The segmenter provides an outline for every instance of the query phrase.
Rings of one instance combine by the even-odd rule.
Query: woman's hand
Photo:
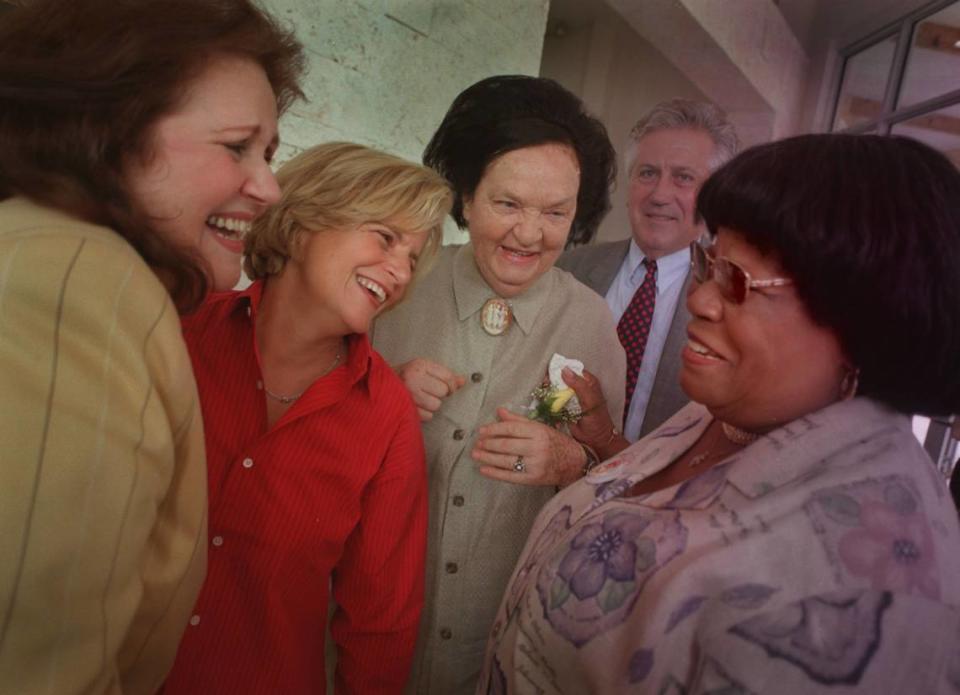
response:
[[[585,369],[581,378],[573,370],[566,368],[561,371],[562,380],[576,393],[583,414],[579,421],[569,425],[570,432],[577,440],[586,444],[596,451],[602,461],[618,453],[628,446],[629,442],[620,435],[609,414],[599,382],[595,376]]]
[[[443,400],[463,386],[466,380],[464,376],[456,374],[443,365],[423,358],[416,358],[394,368],[410,392],[418,411],[421,422],[429,421],[440,407]]]
[[[508,482],[530,485],[566,486],[581,477],[586,460],[586,453],[576,440],[544,424],[513,413],[505,408],[497,408],[497,415],[500,421],[480,427],[471,456],[482,465],[478,471],[487,477]],[[517,463],[522,458],[522,471],[516,470]]]

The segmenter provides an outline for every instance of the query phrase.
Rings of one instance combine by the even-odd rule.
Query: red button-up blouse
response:
[[[363,335],[350,336],[346,363],[315,382],[269,430],[261,375],[254,337],[254,320],[263,286],[256,282],[249,290],[215,295],[183,325],[199,387],[206,437],[209,478],[209,569],[206,581],[165,688],[166,695],[185,693],[325,693],[324,639],[331,582],[338,609],[332,620],[332,636],[338,647],[337,691],[344,693],[399,693],[408,674],[422,602],[427,503],[423,444],[414,405],[404,386]]]

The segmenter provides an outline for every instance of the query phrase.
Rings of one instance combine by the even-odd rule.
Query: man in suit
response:
[[[710,103],[675,99],[660,103],[637,122],[631,131],[625,169],[629,186],[627,204],[632,237],[626,240],[582,247],[563,253],[556,266],[571,272],[575,277],[605,298],[618,324],[618,332],[628,356],[627,397],[622,431],[617,422],[581,438],[596,447],[601,458],[613,455],[661,424],[689,400],[679,386],[680,353],[686,340],[686,327],[689,315],[685,305],[686,287],[689,282],[689,244],[699,237],[704,228],[695,211],[696,196],[703,182],[711,172],[735,155],[739,144],[733,127],[719,108]],[[589,387],[589,381],[570,382],[579,392]]]

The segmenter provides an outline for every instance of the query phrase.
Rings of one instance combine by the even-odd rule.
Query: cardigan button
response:
[[[460,429],[456,429],[453,433],[453,439],[457,441],[463,440],[465,436],[464,430]]]
[[[441,628],[440,633],[439,631],[440,637],[444,640],[448,640],[452,638],[452,631],[448,628]]]
[[[245,458],[242,462],[243,467],[248,469],[253,467],[254,463],[252,459],[250,458]]]
[[[193,614],[189,620],[189,623],[191,626],[195,626],[199,625],[200,621],[200,616],[196,614]]]
[[[471,381],[474,383],[478,383],[482,381],[483,377],[482,373],[478,372],[475,372],[471,374]]]

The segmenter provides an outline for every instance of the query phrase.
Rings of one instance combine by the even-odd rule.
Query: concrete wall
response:
[[[283,124],[284,154],[325,140],[346,139],[386,149],[416,160],[457,92],[484,76],[503,73],[537,74],[549,0],[264,0],[264,5],[278,17],[292,23],[308,51],[310,64],[306,87],[309,102],[295,105]]]
[[[621,180],[628,133],[638,118],[660,101],[676,97],[703,99],[704,95],[679,71],[607,6],[597,2],[593,14],[566,16],[562,5],[556,4],[553,9],[551,27],[544,42],[541,75],[555,79],[583,99],[592,113],[603,121],[617,150]],[[626,185],[618,185],[612,196],[612,210],[600,226],[597,242],[629,238],[630,230],[626,210]]]

